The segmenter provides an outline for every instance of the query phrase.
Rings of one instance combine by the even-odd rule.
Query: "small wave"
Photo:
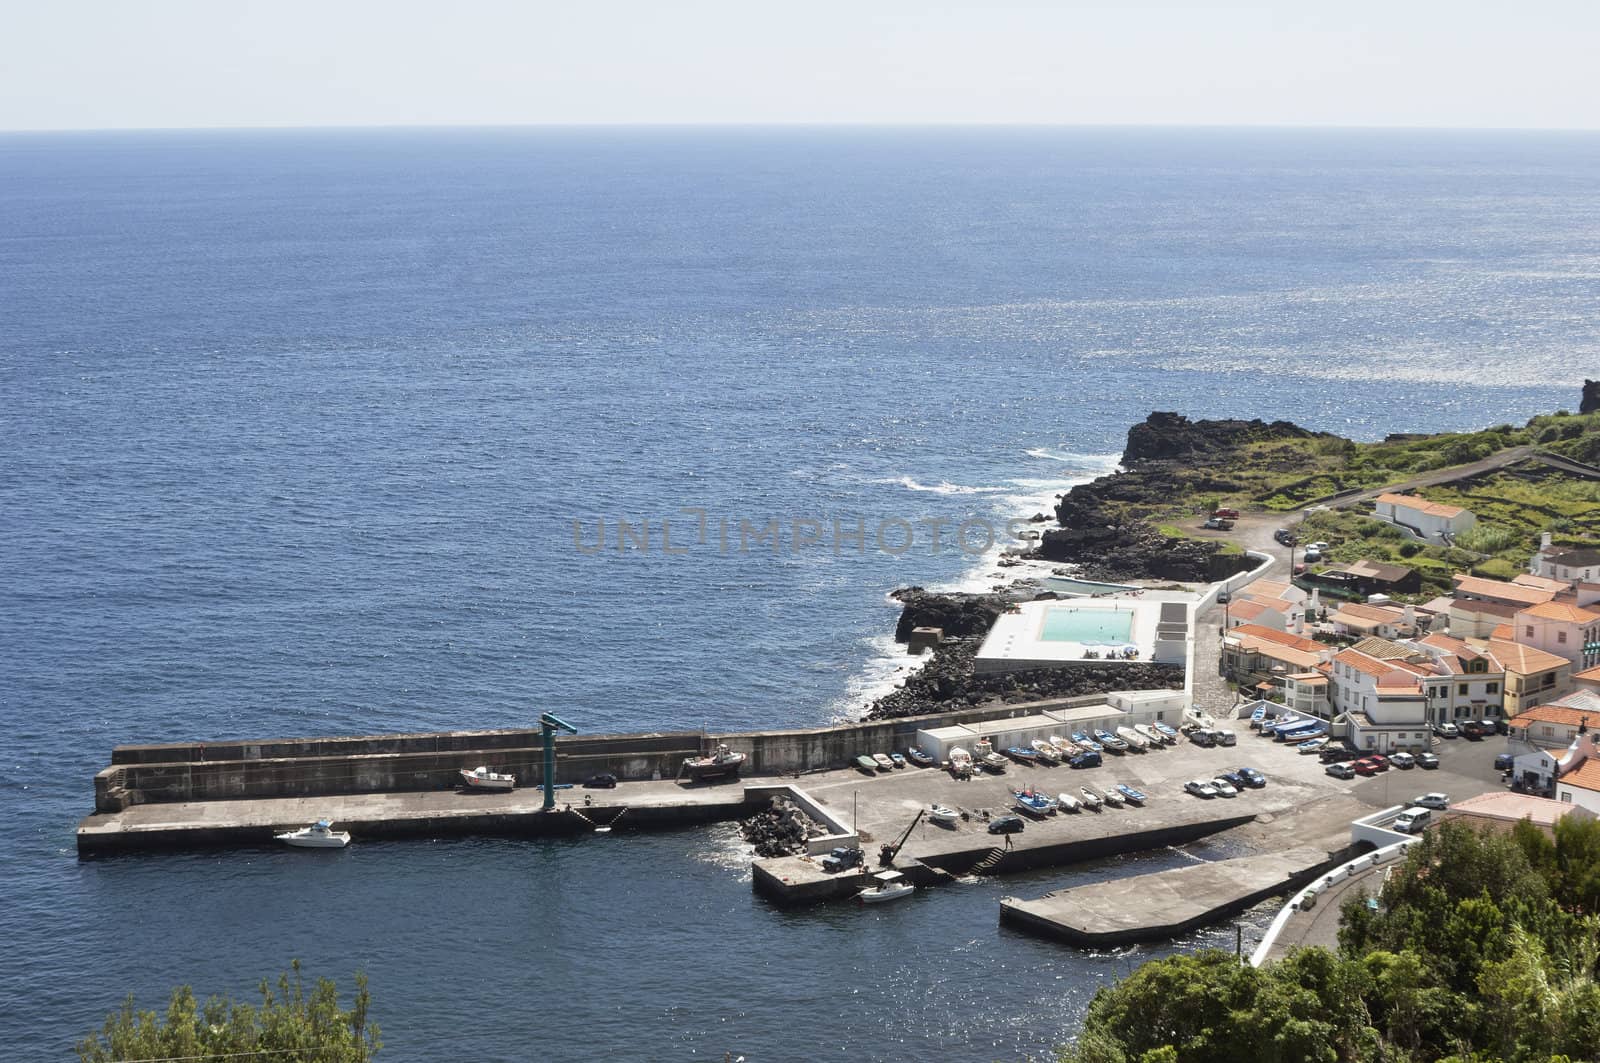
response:
[[[1120,458],[1120,455],[1110,454],[1095,454],[1067,451],[1060,451],[1045,447],[1036,447],[1025,450],[1026,456],[1047,460],[1063,462],[1091,468],[1106,467],[1114,467]]]
[[[847,680],[845,693],[830,707],[835,719],[852,721],[860,719],[873,702],[890,693],[931,659],[932,654],[915,657],[910,656],[903,645],[896,643],[891,632],[865,640],[871,649],[862,669]]]
[[[1001,486],[973,486],[953,484],[947,481],[932,485],[923,484],[908,475],[896,478],[882,479],[873,482],[885,484],[897,484],[911,491],[936,493],[943,495],[964,495],[1004,493],[1008,488]]]

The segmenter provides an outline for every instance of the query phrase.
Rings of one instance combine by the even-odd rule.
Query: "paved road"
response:
[[[1494,471],[1531,458],[1542,460],[1547,456],[1537,455],[1532,446],[1526,445],[1507,449],[1477,462],[1434,470],[1394,483],[1322,500],[1312,500],[1299,508],[1321,504],[1337,509],[1372,500],[1384,493],[1403,492],[1417,488],[1448,483]]]

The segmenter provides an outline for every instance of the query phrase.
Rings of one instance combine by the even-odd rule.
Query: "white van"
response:
[[[1414,834],[1419,833],[1431,823],[1431,812],[1426,809],[1413,807],[1407,809],[1398,816],[1394,822],[1393,829],[1401,833]]]

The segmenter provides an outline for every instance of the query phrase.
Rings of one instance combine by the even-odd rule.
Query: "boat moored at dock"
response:
[[[874,885],[857,894],[858,902],[865,904],[882,903],[907,896],[914,892],[914,888],[901,872],[889,870],[873,874]]]
[[[342,848],[349,844],[350,833],[333,831],[331,822],[324,819],[300,830],[274,835],[276,840],[294,847],[307,848]]]

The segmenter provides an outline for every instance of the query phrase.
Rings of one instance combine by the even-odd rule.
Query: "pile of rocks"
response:
[[[991,702],[1013,703],[1051,698],[1084,696],[1116,690],[1169,688],[1182,689],[1184,682],[1184,667],[1144,662],[1095,667],[1078,665],[1072,667],[1020,672],[975,674],[974,663],[979,640],[945,642],[924,667],[909,677],[902,687],[872,703],[864,718],[878,720],[951,711]]]
[[[826,830],[786,800],[774,798],[770,807],[740,822],[742,838],[755,846],[756,855],[762,858],[797,855],[805,853],[807,839],[824,834]]]

